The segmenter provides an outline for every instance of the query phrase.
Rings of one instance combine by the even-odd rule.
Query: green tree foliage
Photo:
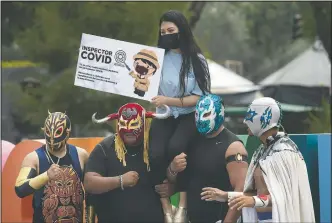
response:
[[[207,4],[203,14],[195,29],[195,33],[198,39],[201,43],[205,43],[205,47],[210,51],[213,60],[222,64],[226,60],[235,60],[242,61],[244,65],[244,76],[254,81],[259,81],[290,61],[307,48],[313,41],[316,33],[315,28],[315,19],[311,7],[309,3],[281,2],[212,2]],[[304,24],[304,38],[292,42],[292,28],[293,16],[297,13],[303,14]]]
[[[312,1],[310,3],[315,20],[316,30],[317,34],[322,41],[325,48],[329,55],[330,61],[331,59],[331,2],[320,2]]]
[[[51,72],[59,72],[75,64],[77,59],[77,50],[79,46],[82,33],[86,33],[140,44],[151,45],[155,45],[158,32],[159,18],[162,13],[170,9],[177,9],[183,11],[187,9],[189,3],[179,2],[40,2],[34,6],[32,20],[32,24],[28,26],[22,31],[17,33],[16,41],[22,48],[28,57],[36,61],[48,64]],[[30,8],[30,3],[22,3],[21,8],[27,7]]]
[[[1,2],[1,25],[2,29],[1,44],[7,46],[11,45],[15,39],[17,33],[24,31],[28,27],[32,25],[33,19],[34,8],[39,3],[35,2],[29,2],[29,4],[17,2],[5,1],[7,2]]]
[[[8,84],[5,90],[14,97],[14,113],[19,115],[23,122],[28,122],[32,125],[42,126],[48,111],[65,111],[70,117],[72,122],[81,126],[90,126],[92,113],[98,112],[97,118],[105,116],[117,110],[123,104],[129,102],[138,102],[147,109],[151,109],[152,105],[148,102],[74,86],[74,79],[79,46],[82,33],[86,33],[146,45],[155,45],[158,36],[159,20],[162,13],[171,9],[176,9],[188,14],[189,3],[185,2],[38,2],[32,6],[28,3],[15,3],[11,4],[13,14],[8,13],[8,19],[15,17],[18,9],[32,13],[29,22],[25,24],[23,29],[11,30],[15,37],[14,41],[18,44],[28,57],[38,62],[42,62],[49,66],[52,77],[47,81],[42,83],[42,87],[35,89],[28,89],[28,92],[23,92],[17,84]],[[14,18],[11,24],[20,24]]]
[[[16,111],[23,120],[28,121],[36,125],[42,124],[47,114],[47,110],[54,111],[67,111],[74,123],[81,124],[90,123],[91,115],[95,112],[101,117],[115,111],[123,103],[137,100],[73,86],[78,51],[82,33],[86,33],[146,45],[155,45],[157,39],[159,18],[163,12],[172,9],[183,11],[187,17],[194,16],[199,19],[195,27],[195,35],[199,44],[207,57],[221,63],[228,59],[242,61],[244,65],[244,76],[254,81],[258,81],[290,61],[310,45],[317,33],[324,43],[325,49],[330,43],[330,29],[331,21],[331,9],[322,3],[296,2],[210,2],[204,4],[204,11],[200,17],[201,9],[189,2],[3,2],[1,11],[2,25],[2,39],[4,44],[9,46],[13,43],[18,44],[28,58],[38,63],[42,62],[49,67],[52,76],[48,81],[42,82],[41,88],[23,92],[17,84],[5,87],[15,99]],[[292,21],[294,13],[301,13],[304,21],[304,38],[295,41],[291,41],[292,31]],[[148,102],[138,101],[147,108],[152,108]]]
[[[42,125],[44,120],[47,115],[47,111],[53,112],[57,111],[66,112],[70,117],[73,123],[82,125],[91,122],[91,117],[93,113],[98,112],[97,117],[103,117],[116,111],[123,103],[136,102],[148,109],[152,106],[148,102],[126,97],[124,97],[75,86],[73,84],[75,73],[75,68],[71,68],[64,71],[62,75],[45,85],[43,85],[39,88],[31,88],[24,92],[14,84],[8,84],[5,88],[10,94],[15,95],[13,99],[16,105],[14,112],[22,114],[22,119],[25,121],[29,121],[33,125]]]

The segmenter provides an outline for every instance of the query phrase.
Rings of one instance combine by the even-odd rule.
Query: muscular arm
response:
[[[101,194],[120,187],[120,179],[118,176],[112,177],[107,177],[107,164],[108,160],[106,156],[105,150],[103,148],[101,144],[98,144],[91,153],[88,159],[86,166],[86,172],[84,178],[84,186],[86,191],[91,194]]]
[[[118,176],[114,177],[104,177],[99,174],[95,172],[87,172],[85,175],[84,183],[85,189],[88,192],[92,194],[100,194],[116,189],[120,187],[120,179]]]
[[[20,172],[16,180],[15,187],[15,191],[18,197],[22,198],[34,193],[34,191],[39,189],[45,185],[48,181],[49,179],[47,173],[47,171],[39,175],[37,175],[37,163],[38,158],[36,153],[32,152],[25,157],[22,163]]]
[[[83,169],[84,171],[84,167],[85,167],[89,157],[89,153],[84,149],[79,147],[76,147],[78,152],[79,159],[82,171]]]
[[[226,167],[228,172],[231,184],[234,189],[234,191],[238,192],[242,192],[243,191],[245,179],[248,167],[248,163],[243,161],[232,161],[228,163]],[[232,143],[227,150],[225,156],[226,159],[239,153],[243,156],[248,156],[247,152],[245,148],[241,142],[237,141]],[[223,222],[236,222],[236,221],[239,217],[241,215],[241,211],[233,210],[229,209],[225,218]]]
[[[167,100],[167,104],[168,106],[183,107],[190,107],[195,106],[200,97],[201,96],[195,95],[189,95],[191,96],[186,96],[182,98],[182,100],[179,98],[174,98],[168,97]]]

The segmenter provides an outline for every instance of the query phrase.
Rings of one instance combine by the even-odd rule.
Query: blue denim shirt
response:
[[[182,57],[180,53],[172,52],[174,51],[170,51],[166,53],[164,58],[158,94],[163,96],[175,98],[180,98],[181,96],[180,82],[179,80],[182,63]],[[187,78],[185,78],[185,89],[184,96],[197,95],[202,95],[203,93],[199,87],[194,75],[192,67],[191,68]],[[180,115],[192,113],[195,109],[195,106],[189,107],[180,107],[170,106],[171,111],[173,116],[176,118]],[[165,109],[161,108],[157,108],[157,113],[163,113]],[[200,57],[205,59],[201,54]]]

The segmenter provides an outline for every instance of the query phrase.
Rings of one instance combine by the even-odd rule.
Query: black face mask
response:
[[[160,38],[160,47],[166,49],[166,50],[171,49],[175,49],[179,48],[180,43],[179,38],[179,33],[176,33],[172,34],[162,35]]]

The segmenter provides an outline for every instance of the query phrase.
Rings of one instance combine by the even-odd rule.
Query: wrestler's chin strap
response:
[[[37,176],[37,172],[34,168],[28,167],[22,167],[18,176],[16,180],[15,187],[15,191],[18,197],[22,198],[31,194],[42,187],[47,183],[49,179],[47,173],[47,171]]]

